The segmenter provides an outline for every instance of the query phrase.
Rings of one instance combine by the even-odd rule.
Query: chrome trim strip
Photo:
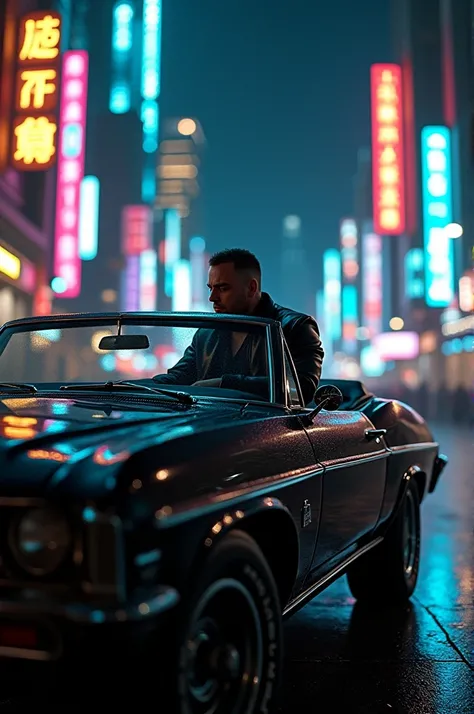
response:
[[[274,477],[263,478],[253,483],[236,491],[215,496],[210,501],[193,502],[180,504],[179,511],[174,513],[171,506],[165,504],[155,515],[157,528],[162,529],[175,526],[192,518],[224,509],[251,499],[285,489],[300,482],[338,468],[345,468],[383,459],[388,459],[390,451],[382,451],[370,456],[357,457],[348,462],[335,463],[328,466],[312,467],[292,476],[285,474]]]
[[[244,487],[237,491],[229,492],[221,496],[217,495],[212,501],[199,502],[194,507],[193,503],[183,504],[178,512],[173,513],[171,506],[165,506],[155,514],[157,528],[162,529],[175,526],[192,518],[222,510],[260,496],[265,496],[275,491],[281,490],[324,473],[323,467],[313,467],[309,470],[291,477],[285,475],[260,480],[270,482],[266,485]]]
[[[435,448],[439,448],[439,444],[436,442],[418,442],[420,443],[397,445],[392,447],[388,447],[391,452],[397,453],[406,451],[407,452],[416,451],[420,450],[421,451],[427,450]]]
[[[14,615],[26,617],[50,616],[66,619],[77,624],[100,625],[106,623],[118,623],[142,621],[148,618],[155,616],[172,608],[179,602],[180,598],[177,590],[170,586],[159,586],[155,595],[142,601],[130,602],[122,604],[118,602],[113,606],[101,609],[100,606],[79,602],[67,604],[52,600],[48,601],[38,599],[13,601],[9,600],[0,601],[0,615]]]
[[[383,537],[378,537],[372,542],[361,548],[342,563],[337,566],[318,581],[301,593],[284,608],[283,613],[283,617],[287,617],[292,611],[296,609],[320,590],[327,584],[345,571],[354,561],[378,545],[383,541]]]
[[[390,456],[390,451],[386,450],[378,451],[368,455],[356,455],[339,459],[335,459],[329,462],[322,462],[325,468],[325,471],[331,471],[337,469],[347,468],[361,464],[386,459]]]
[[[270,403],[275,403],[276,401],[275,395],[276,389],[274,370],[273,357],[273,347],[271,337],[271,330],[268,324],[265,329],[266,338],[267,354],[267,362],[269,371],[268,376],[269,384],[270,388],[269,393],[269,399]]]

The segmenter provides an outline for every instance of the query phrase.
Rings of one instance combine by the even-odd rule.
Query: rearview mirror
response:
[[[150,345],[147,335],[139,334],[131,334],[129,335],[108,335],[101,338],[98,347],[99,350],[105,350],[109,351],[116,350],[126,350],[147,349]]]

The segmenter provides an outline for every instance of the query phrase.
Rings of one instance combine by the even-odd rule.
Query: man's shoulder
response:
[[[313,316],[300,312],[288,307],[282,306],[274,302],[275,317],[281,324],[284,332],[290,331],[298,326],[306,325],[314,327],[319,331],[316,320]]]

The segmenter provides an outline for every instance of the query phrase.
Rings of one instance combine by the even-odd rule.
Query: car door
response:
[[[317,415],[312,425],[306,428],[313,446],[315,457],[324,465],[322,507],[319,533],[312,566],[317,567],[372,531],[378,519],[384,496],[388,452],[381,441],[369,440],[366,435],[366,430],[373,427],[364,415],[356,411],[346,411],[326,412],[322,411]]]
[[[315,458],[324,467],[321,515],[313,563],[316,567],[333,557],[373,529],[380,513],[384,493],[388,452],[382,440],[368,437],[366,432],[374,426],[362,413],[355,411],[342,411],[330,412],[322,410],[311,423],[304,422],[306,431],[311,442]],[[294,373],[291,357],[287,355],[287,359]],[[310,409],[306,409],[304,413],[309,414]]]

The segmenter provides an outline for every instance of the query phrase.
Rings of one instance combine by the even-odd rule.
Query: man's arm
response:
[[[186,349],[182,357],[173,367],[168,370],[167,374],[160,374],[153,377],[154,381],[161,384],[176,384],[191,385],[198,379],[196,361],[196,333],[193,338],[191,343]]]
[[[315,392],[318,386],[321,374],[324,352],[317,324],[313,318],[308,316],[305,320],[297,323],[288,332],[286,339],[293,360],[300,384],[305,405],[309,404],[313,400]]]

